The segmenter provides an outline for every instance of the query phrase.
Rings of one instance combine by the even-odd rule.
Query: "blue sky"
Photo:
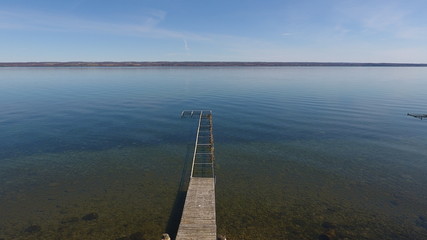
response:
[[[427,1],[422,0],[244,0],[70,0],[0,0],[0,62],[25,61],[311,61],[344,62],[404,62],[427,63]]]

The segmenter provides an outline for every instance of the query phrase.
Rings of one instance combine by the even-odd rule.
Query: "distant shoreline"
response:
[[[229,67],[265,67],[288,66],[293,66],[308,67],[312,66],[321,67],[427,67],[427,64],[423,63],[362,63],[340,62],[200,62],[196,61],[182,62],[163,61],[153,62],[136,62],[132,61],[122,62],[78,62],[73,62],[0,62],[0,67]]]

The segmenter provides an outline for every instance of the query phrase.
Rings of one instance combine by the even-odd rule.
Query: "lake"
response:
[[[162,233],[176,231],[182,199],[182,191],[185,187],[195,139],[196,119],[180,119],[181,110],[210,108],[213,112],[216,164],[216,192],[218,233],[231,239],[317,239],[324,233],[336,239],[427,239],[427,121],[409,117],[407,113],[427,113],[427,68],[371,67],[166,67],[146,68],[0,68],[0,239],[117,239],[144,234],[146,239],[160,239]]]

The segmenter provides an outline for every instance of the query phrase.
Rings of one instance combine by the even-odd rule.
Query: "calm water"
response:
[[[216,143],[217,203],[218,232],[232,239],[318,239],[319,235],[326,232],[337,239],[427,239],[427,122],[406,116],[408,112],[427,113],[427,68],[334,68],[330,67],[226,68],[4,68],[0,69],[0,239],[116,239],[140,232],[148,239],[159,239],[162,233],[176,229],[176,213],[192,150],[196,124],[195,120],[178,118],[182,109],[212,109],[214,114],[214,135]],[[97,219],[83,220],[83,216],[96,212]]]

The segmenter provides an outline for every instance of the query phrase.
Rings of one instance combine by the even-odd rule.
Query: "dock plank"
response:
[[[176,239],[179,240],[216,240],[216,233],[217,229],[216,222],[215,197],[215,178],[191,177],[183,211]]]

